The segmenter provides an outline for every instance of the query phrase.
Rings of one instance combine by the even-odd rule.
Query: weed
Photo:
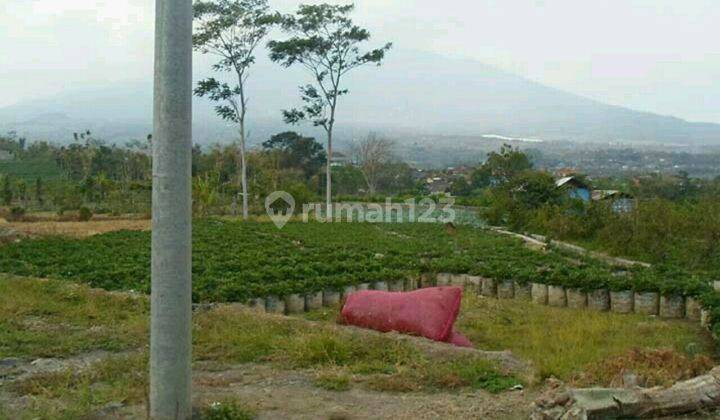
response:
[[[322,372],[317,375],[314,381],[315,386],[330,391],[345,391],[350,389],[350,383],[351,379],[348,375],[341,372],[332,371],[328,372]]]

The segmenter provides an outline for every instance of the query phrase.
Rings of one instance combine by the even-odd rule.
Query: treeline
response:
[[[462,196],[460,203],[483,206],[483,215],[490,224],[509,226],[512,230],[543,234],[553,238],[577,242],[589,247],[662,265],[677,266],[699,271],[720,272],[720,177],[713,180],[690,178],[685,172],[672,176],[655,174],[630,178],[614,178],[590,179],[579,174],[574,176],[592,189],[620,191],[632,205],[619,211],[612,200],[584,200],[576,198],[555,184],[556,177],[545,171],[534,169],[531,160],[519,150],[506,146],[496,153],[490,153],[485,163],[476,168],[469,177],[453,184],[453,190]]]
[[[94,213],[126,214],[150,212],[152,180],[152,137],[132,141],[123,146],[110,145],[86,131],[75,135],[70,145],[58,145],[46,142],[28,142],[14,134],[0,135],[0,151],[5,151],[11,155],[0,164],[1,203],[17,217],[33,211],[74,212],[84,208]],[[322,173],[327,160],[323,145],[311,137],[306,137],[294,132],[285,132],[272,136],[258,148],[248,151],[247,158],[250,209],[255,213],[264,212],[264,199],[269,193],[279,190],[287,191],[300,203],[320,201],[325,187]],[[192,155],[193,203],[196,216],[237,213],[241,191],[240,174],[240,157],[235,146],[218,144],[205,149],[195,144]],[[335,166],[335,194],[351,196],[366,195],[371,190],[366,172],[372,167],[372,191],[377,194],[414,193],[417,189],[409,166],[390,157],[389,153],[376,162],[360,156],[353,158],[358,164],[345,163]]]

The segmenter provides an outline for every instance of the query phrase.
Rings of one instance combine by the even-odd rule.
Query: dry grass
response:
[[[604,360],[598,363],[591,364],[582,372],[573,377],[571,381],[575,386],[585,386],[599,383],[613,387],[621,387],[625,385],[624,380],[625,374],[632,374],[636,376],[638,385],[645,387],[662,386],[669,386],[678,381],[690,379],[703,374],[713,368],[715,364],[711,358],[701,355],[687,355],[674,350],[661,349],[657,350],[639,349],[632,349],[624,354]]]
[[[585,369],[600,366],[626,354],[633,349],[652,350],[656,349],[671,350],[687,356],[689,360],[701,355],[710,356],[714,354],[714,343],[709,333],[696,323],[683,320],[663,320],[658,318],[631,314],[627,315],[541,306],[526,302],[480,298],[466,294],[457,326],[477,347],[487,350],[510,350],[517,355],[533,362],[542,377],[554,376],[563,379],[569,379],[577,375]],[[598,385],[609,385],[610,376],[594,375]],[[672,379],[683,379],[682,374]]]
[[[107,404],[120,401],[127,405],[144,404],[147,389],[147,347],[149,310],[148,297],[106,292],[63,281],[0,276],[0,358],[15,357],[28,361],[40,357],[63,357],[100,349],[114,351],[133,349],[142,350],[128,355],[119,355],[97,362],[86,368],[73,367],[57,372],[41,372],[11,384],[0,384],[0,394],[7,388],[21,396],[30,396],[21,411],[5,414],[0,406],[0,418],[84,418],[95,415]],[[519,382],[499,373],[492,362],[468,357],[450,361],[431,360],[423,351],[407,343],[380,336],[371,338],[359,336],[332,328],[254,312],[234,306],[223,306],[194,314],[193,353],[196,361],[210,361],[219,367],[250,362],[271,364],[280,376],[284,370],[309,369],[316,373],[316,386],[340,392],[356,386],[380,390],[433,392],[438,390],[483,389],[498,393]]]
[[[0,228],[6,228],[14,230],[24,235],[33,236],[59,235],[80,238],[120,230],[149,230],[151,225],[150,220],[138,219],[94,219],[87,222],[69,221],[62,222],[58,221],[18,222],[11,223],[5,222],[0,222]]]
[[[146,296],[131,296],[90,289],[86,286],[55,280],[48,281],[9,276],[0,276],[0,358],[9,357],[29,358],[66,356],[96,350],[119,351],[138,347],[144,344],[147,336],[147,321],[149,314],[149,305]]]
[[[647,377],[648,383],[663,383],[680,380],[705,372],[712,366],[715,353],[715,344],[708,332],[695,323],[684,320],[667,320],[634,314],[626,315],[540,306],[528,302],[482,298],[466,293],[456,327],[472,341],[476,348],[484,350],[510,350],[516,355],[533,363],[541,378],[552,376],[565,380],[574,380],[585,385],[612,385],[627,371],[632,370]],[[303,315],[310,320],[332,322],[337,318],[338,309],[320,309]],[[641,354],[661,355],[674,366],[666,369],[651,363],[650,358],[640,359]],[[603,371],[605,365],[612,367]],[[589,374],[581,375],[587,369]]]

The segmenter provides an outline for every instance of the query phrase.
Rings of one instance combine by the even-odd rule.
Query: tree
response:
[[[204,54],[214,54],[220,58],[213,66],[214,71],[235,73],[233,83],[225,83],[211,77],[198,82],[195,94],[201,97],[207,96],[211,101],[221,103],[214,108],[222,119],[238,124],[239,128],[239,137],[238,148],[240,164],[240,185],[243,198],[243,218],[247,220],[248,214],[247,167],[246,162],[246,118],[248,106],[247,83],[250,68],[255,61],[255,51],[279,17],[269,13],[268,0],[214,0],[197,2],[194,6],[194,18],[197,23],[197,28],[193,38],[194,48]]]
[[[307,178],[313,177],[326,162],[326,156],[322,145],[311,137],[305,137],[295,132],[288,131],[274,135],[267,141],[263,143],[263,148],[271,150],[279,150],[282,154],[282,159],[281,166],[284,168],[290,168],[301,169]]]
[[[270,58],[285,67],[301,64],[312,76],[315,82],[300,87],[300,96],[304,104],[302,108],[283,111],[284,118],[287,123],[295,124],[305,120],[311,121],[314,126],[323,128],[327,136],[326,199],[327,214],[332,214],[332,187],[331,176],[333,131],[336,120],[336,114],[339,97],[348,94],[348,90],[343,88],[343,78],[352,70],[367,64],[380,65],[392,44],[388,43],[381,48],[361,53],[360,44],[370,39],[370,32],[355,25],[349,17],[355,5],[321,5],[301,5],[295,15],[283,16],[282,27],[292,37],[283,41],[271,41],[268,45],[271,51]]]
[[[372,132],[366,137],[358,142],[353,147],[353,154],[357,164],[362,172],[370,194],[374,194],[376,192],[383,167],[390,162],[394,146],[393,142]]]
[[[13,191],[10,176],[6,175],[3,179],[3,191],[2,189],[3,203],[7,206],[11,206],[13,199]]]
[[[44,200],[43,187],[42,180],[40,177],[36,178],[35,187],[35,195],[37,203],[41,206],[44,204]]]
[[[499,152],[489,152],[486,162],[473,172],[472,177],[472,183],[474,188],[484,188],[490,186],[497,186],[508,182],[515,176],[523,172],[532,168],[532,164],[526,154],[508,144],[504,144],[501,148]]]

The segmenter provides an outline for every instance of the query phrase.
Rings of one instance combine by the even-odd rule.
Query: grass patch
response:
[[[60,281],[45,281],[0,275],[0,358],[9,357],[32,358],[65,356],[95,350],[119,351],[139,347],[145,343],[148,333],[147,324],[149,309],[147,298],[143,296],[134,297],[110,294],[83,286]]]
[[[246,408],[240,403],[232,400],[228,400],[226,401],[212,403],[201,410],[201,418],[204,420],[251,420],[257,417],[253,411]]]
[[[334,328],[319,326],[311,326],[301,321],[291,321],[269,317],[259,317],[249,312],[235,311],[231,308],[221,308],[204,314],[198,318],[195,335],[195,355],[200,360],[212,360],[230,363],[255,362],[271,362],[279,366],[300,369],[312,368],[320,370],[317,386],[327,389],[338,387],[343,388],[346,380],[350,384],[350,375],[359,382],[367,382],[371,389],[386,390],[393,388],[392,383],[408,384],[394,387],[396,391],[431,391],[441,389],[458,389],[468,387],[496,392],[518,383],[518,380],[500,374],[491,362],[469,358],[458,361],[443,361],[429,360],[426,355],[409,344],[383,337],[361,337],[346,333],[340,333]]]
[[[555,376],[562,379],[569,379],[585,368],[625,354],[634,348],[645,349],[670,349],[692,358],[697,355],[714,355],[714,344],[709,333],[696,324],[683,320],[666,320],[646,316],[630,314],[599,313],[591,311],[543,306],[512,300],[485,299],[466,294],[457,326],[477,347],[487,350],[510,350],[517,355],[533,362],[542,377]],[[605,378],[597,376],[598,384],[606,384]]]
[[[324,372],[320,372],[317,376],[314,381],[315,386],[330,391],[346,391],[350,389],[351,377],[342,371],[339,372],[335,371],[328,371]]]
[[[19,418],[62,419],[86,418],[111,403],[121,403],[125,405],[145,404],[147,400],[148,379],[147,370],[147,354],[112,358],[98,362],[84,370],[69,369],[58,372],[39,374],[12,385],[12,391],[20,395],[31,395],[30,405]]]
[[[383,392],[403,392],[449,390],[457,390],[465,388],[482,389],[492,393],[497,393],[508,390],[521,382],[517,379],[500,374],[495,368],[492,363],[484,360],[466,358],[444,363],[422,363],[412,366],[403,367],[398,373],[390,375],[376,375],[368,381],[369,388]]]
[[[599,383],[614,387],[622,387],[624,383],[624,376],[631,373],[637,377],[638,385],[645,387],[664,386],[670,386],[675,382],[689,379],[703,374],[712,369],[715,365],[714,361],[707,356],[682,354],[674,350],[660,349],[632,349],[624,354],[606,359],[598,363],[593,363],[585,367],[584,371],[575,375],[570,382],[577,386],[586,386]]]

